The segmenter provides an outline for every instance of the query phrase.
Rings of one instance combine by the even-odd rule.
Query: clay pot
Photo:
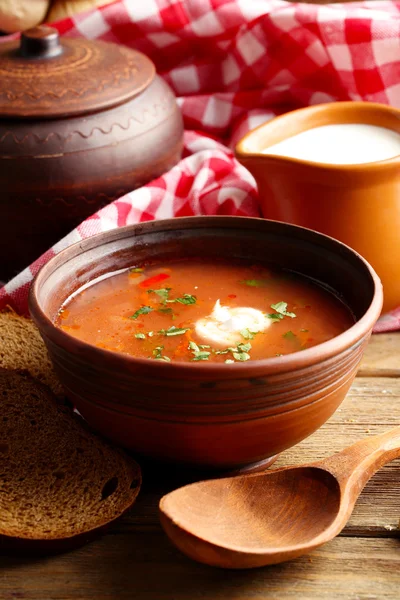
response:
[[[400,259],[400,245],[399,241],[400,221],[399,195],[400,183],[400,156],[377,162],[352,165],[334,165],[263,154],[262,150],[289,137],[318,126],[342,123],[360,123],[384,127],[400,133],[400,110],[380,104],[364,102],[338,102],[309,107],[288,113],[260,126],[246,135],[236,147],[236,157],[254,176],[258,185],[262,212],[265,218],[287,222],[314,229],[338,239],[356,250],[366,258],[377,272],[382,281],[384,292],[384,312],[400,305],[400,278],[398,274]]]
[[[0,255],[8,259],[1,262],[0,279],[7,279],[31,262],[86,218],[108,203],[165,172],[179,160],[181,154],[183,129],[182,118],[173,93],[165,82],[156,75],[153,63],[144,55],[123,46],[83,39],[60,39],[55,29],[42,26],[21,34],[21,41],[0,44],[0,183],[1,191],[0,214]]]
[[[193,217],[143,223],[100,234],[67,248],[43,267],[32,284],[30,296],[30,312],[43,337],[58,375],[69,397],[92,426],[113,441],[134,451],[151,457],[208,468],[223,469],[247,465],[274,455],[292,446],[315,431],[329,418],[343,400],[353,380],[373,326],[380,313],[382,302],[381,284],[372,268],[356,253],[339,242],[310,230],[267,220],[235,217]],[[342,334],[315,347],[284,356],[240,363],[171,363],[131,357],[92,346],[71,336],[53,324],[61,304],[82,285],[103,274],[149,260],[165,260],[200,256],[250,259],[259,262],[261,257],[272,258],[274,266],[288,268],[318,280],[341,295],[355,315],[356,323]]]

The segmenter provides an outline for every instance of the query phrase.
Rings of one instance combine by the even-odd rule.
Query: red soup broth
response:
[[[286,271],[273,270],[265,266],[246,263],[192,259],[162,264],[131,268],[108,276],[75,293],[60,310],[55,322],[62,330],[79,339],[104,349],[142,358],[158,360],[204,364],[211,362],[240,362],[284,355],[309,348],[333,338],[355,323],[350,311],[338,297],[312,280]],[[200,335],[196,326],[200,321],[210,326],[211,315],[218,299],[227,317],[235,312],[235,318],[222,326],[228,328],[228,335],[236,336],[235,343],[206,338]],[[240,306],[258,310],[267,324],[265,331],[252,331],[256,326],[241,327]]]

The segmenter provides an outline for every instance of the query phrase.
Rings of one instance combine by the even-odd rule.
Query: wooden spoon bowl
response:
[[[163,528],[176,546],[191,558],[210,565],[232,568],[249,568],[282,562],[299,556],[325,543],[337,535],[345,525],[357,499],[367,481],[383,464],[400,456],[400,426],[389,433],[364,440],[334,456],[314,464],[231,478],[199,482],[179,489],[164,496],[160,503],[160,517]]]

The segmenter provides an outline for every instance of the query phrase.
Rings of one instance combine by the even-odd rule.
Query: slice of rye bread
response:
[[[121,450],[112,446],[91,432],[82,419],[67,408],[59,405],[51,391],[28,375],[0,369],[0,549],[4,551],[16,550],[20,552],[41,553],[65,551],[85,543],[132,506],[139,492],[141,481],[141,473],[139,465]]]
[[[45,384],[59,397],[63,397],[64,393],[61,385],[54,371],[44,343],[36,326],[32,320],[18,315],[9,308],[0,312],[0,367],[10,370],[21,371],[28,371],[32,376]]]

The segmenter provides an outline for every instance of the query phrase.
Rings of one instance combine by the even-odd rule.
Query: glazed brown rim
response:
[[[195,374],[202,377],[231,374],[239,376],[244,369],[248,376],[274,374],[301,369],[323,361],[337,355],[361,341],[373,327],[381,312],[383,301],[382,285],[378,276],[369,263],[359,254],[348,246],[333,238],[310,229],[281,222],[257,218],[229,216],[202,216],[200,217],[184,217],[146,222],[127,226],[100,233],[71,245],[49,260],[37,273],[32,283],[29,294],[29,309],[32,317],[41,332],[54,343],[64,348],[67,342],[70,347],[72,339],[75,347],[80,354],[85,354],[89,362],[95,362],[96,357],[106,358],[113,364],[118,362],[130,365],[141,366],[159,373],[169,373],[175,377],[189,377]],[[108,243],[123,238],[180,229],[180,224],[192,224],[194,228],[209,228],[213,225],[218,227],[246,229],[253,223],[263,224],[267,222],[276,223],[282,231],[306,231],[308,236],[317,240],[329,239],[338,248],[356,257],[365,268],[370,276],[374,291],[372,301],[364,315],[351,327],[339,335],[314,347],[282,356],[231,364],[209,363],[170,363],[132,356],[99,348],[78,339],[55,326],[39,305],[37,298],[42,282],[46,280],[48,274],[52,273],[54,264],[58,265],[75,256],[83,250],[94,248],[104,242]]]
[[[295,120],[304,116],[322,114],[328,110],[333,115],[346,111],[350,114],[360,114],[375,110],[388,114],[395,114],[400,122],[400,110],[390,106],[372,102],[349,101],[320,104],[297,109],[276,117],[269,121],[258,126],[250,131],[239,141],[235,147],[235,156],[240,160],[263,158],[273,159],[302,165],[306,165],[315,169],[319,169],[329,171],[361,172],[367,169],[372,172],[389,170],[395,167],[400,168],[400,153],[393,157],[385,160],[362,163],[348,164],[333,164],[307,160],[271,154],[266,154],[259,152],[251,152],[247,149],[249,140],[256,132],[265,130],[272,126],[279,126],[284,128],[286,122]],[[298,134],[316,127],[301,128]],[[338,119],[334,124],[342,124],[344,120]],[[333,124],[333,120],[330,120],[324,125]],[[354,121],[354,123],[359,123],[359,121]]]

